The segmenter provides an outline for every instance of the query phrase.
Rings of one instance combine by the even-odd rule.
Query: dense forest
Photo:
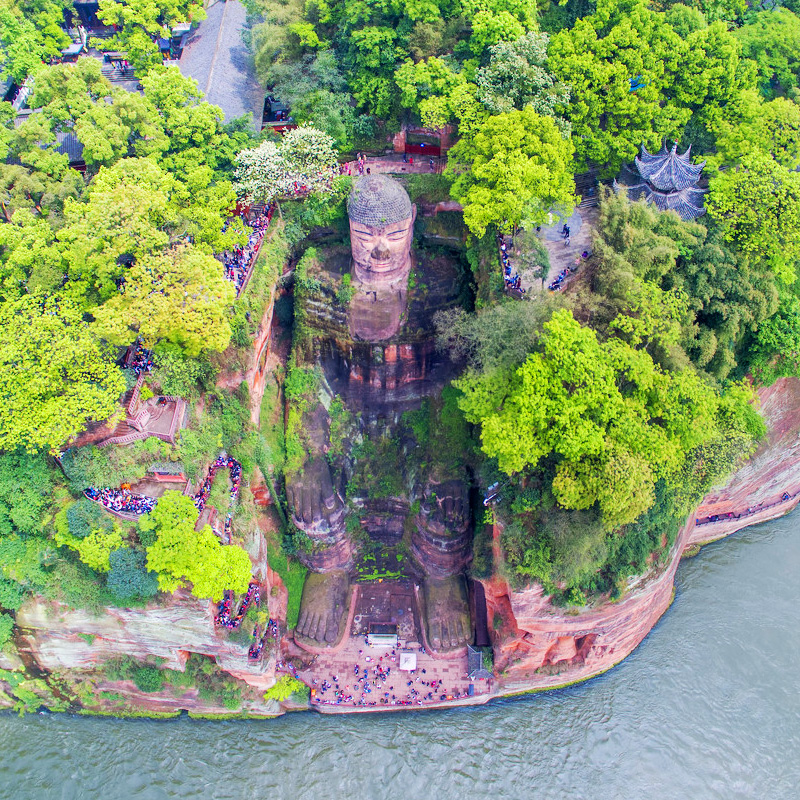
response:
[[[454,132],[444,172],[407,182],[412,199],[455,200],[463,206],[464,258],[471,271],[462,306],[437,315],[437,344],[460,368],[449,388],[409,420],[422,448],[457,450],[481,493],[500,487],[477,521],[472,570],[479,577],[499,569],[515,587],[537,580],[562,602],[580,604],[597,595],[619,597],[627,580],[668,554],[678,529],[702,496],[752,453],[765,432],[754,389],[800,371],[800,8],[795,1],[749,5],[739,0],[698,0],[690,4],[636,0],[509,0],[248,0],[248,44],[264,90],[286,103],[300,127],[282,137],[224,117],[175,66],[164,66],[154,40],[175,23],[203,18],[200,3],[100,0],[98,16],[117,33],[102,46],[125,51],[142,87],[132,93],[107,81],[96,58],[55,64],[68,39],[60,0],[0,0],[0,69],[18,85],[31,78],[30,113],[17,116],[9,103],[0,103],[0,604],[0,642],[12,635],[13,613],[31,592],[77,606],[130,605],[191,585],[197,596],[219,600],[224,589],[246,590],[251,570],[243,548],[223,546],[207,527],[196,532],[197,511],[189,498],[168,494],[137,523],[115,520],[82,495],[88,485],[116,486],[142,478],[152,462],[180,464],[191,480],[224,449],[240,462],[247,479],[259,468],[283,503],[282,474],[298,465],[298,438],[275,422],[281,392],[267,390],[256,425],[242,373],[256,330],[286,261],[308,253],[309,236],[324,228],[346,241],[345,201],[352,180],[338,168],[360,152],[380,154],[402,126]],[[507,296],[497,234],[512,234],[520,258],[544,269],[536,231],[577,204],[574,176],[587,173],[601,180],[599,212],[589,255],[567,291]],[[111,418],[136,376],[117,367],[120,350],[138,340],[152,350],[154,365],[144,389],[192,402],[191,422],[173,445],[154,439],[108,448],[69,446],[89,423]],[[605,185],[645,148],[655,153],[665,141],[701,164],[706,214],[689,222]],[[250,284],[239,296],[215,256],[247,242],[247,232],[232,211],[242,199],[278,207]],[[290,363],[281,379],[289,405],[309,390],[308,376]],[[86,172],[75,171],[59,148],[66,134],[82,143]],[[279,556],[285,567],[303,537],[286,526]],[[501,564],[492,559],[486,522],[501,526]],[[243,488],[238,523],[243,531],[256,514]],[[291,325],[286,296],[275,309]]]

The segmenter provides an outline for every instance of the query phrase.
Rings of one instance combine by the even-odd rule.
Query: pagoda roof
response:
[[[671,191],[687,189],[696,186],[706,161],[696,165],[691,163],[690,158],[691,146],[682,154],[677,153],[677,141],[669,152],[664,142],[659,153],[650,154],[642,144],[642,155],[635,158],[636,167],[643,180],[650,184],[654,189],[662,191]]]
[[[641,182],[630,185],[623,183],[618,183],[615,179],[613,188],[617,191],[625,190],[631,202],[641,199],[651,202],[661,211],[671,210],[677,212],[683,221],[691,221],[705,214],[704,201],[704,190],[697,188],[689,188],[668,192],[653,190],[646,182]]]
[[[704,190],[699,187],[698,182],[705,162],[695,165],[690,162],[690,146],[684,153],[678,154],[676,142],[669,152],[665,143],[658,153],[651,154],[642,145],[642,156],[636,157],[634,165],[624,165],[619,176],[619,182],[614,181],[614,189],[618,191],[625,190],[630,200],[634,201],[644,199],[653,203],[660,211],[673,210],[685,221],[690,221],[704,214]]]

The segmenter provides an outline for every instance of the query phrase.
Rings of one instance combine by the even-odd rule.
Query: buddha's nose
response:
[[[371,254],[371,258],[378,261],[383,261],[388,260],[391,254],[386,242],[382,237],[378,241]]]

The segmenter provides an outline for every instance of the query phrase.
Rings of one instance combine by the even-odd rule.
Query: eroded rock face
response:
[[[731,534],[745,527],[779,517],[793,509],[800,499],[797,495],[800,490],[800,381],[796,378],[782,378],[769,387],[759,390],[760,409],[768,428],[768,435],[754,454],[732,477],[726,485],[709,493],[703,500],[695,514],[696,520],[704,520],[714,515],[720,518],[717,522],[696,525],[689,544],[705,543]]]
[[[511,692],[525,688],[554,686],[594,676],[621,661],[644,639],[671,602],[675,573],[683,552],[694,545],[729,535],[738,529],[786,514],[798,503],[800,488],[800,381],[790,377],[760,391],[761,410],[768,427],[768,435],[753,457],[734,474],[725,486],[709,494],[679,532],[667,567],[661,571],[654,570],[632,582],[621,600],[591,609],[565,611],[554,606],[539,585],[515,592],[498,576],[481,581],[485,590],[489,627],[495,631],[495,664],[504,673],[502,691]],[[721,521],[697,526],[694,522],[716,513]]]
[[[535,686],[553,686],[589,677],[612,667],[630,653],[643,639],[671,603],[674,576],[682,552],[694,526],[691,520],[680,531],[671,562],[667,570],[642,577],[618,603],[607,603],[595,609],[567,612],[554,606],[538,585],[522,591],[513,591],[503,579],[483,580],[490,628],[495,629],[495,666],[504,673],[503,686],[507,691]]]
[[[462,574],[443,579],[428,578],[423,584],[424,610],[427,639],[429,647],[438,652],[446,652],[463,648],[474,639],[467,597],[466,585]]]
[[[259,689],[269,688],[275,682],[274,659],[256,663],[248,661],[246,646],[236,645],[214,624],[212,603],[193,598],[188,592],[178,591],[165,606],[149,606],[143,610],[109,607],[96,614],[83,610],[75,610],[38,598],[28,599],[17,614],[17,624],[22,631],[21,638],[38,665],[45,670],[93,669],[114,658],[126,655],[142,660],[150,656],[163,658],[165,667],[182,671],[190,653],[198,653],[213,657],[223,670]]]

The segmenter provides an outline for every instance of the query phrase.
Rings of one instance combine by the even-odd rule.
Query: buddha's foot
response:
[[[444,652],[464,647],[472,641],[473,635],[465,582],[462,575],[441,579],[428,578],[423,585],[426,618],[425,622],[429,646],[435,651]]]
[[[294,637],[297,644],[314,648],[331,647],[338,643],[344,633],[348,608],[350,582],[346,572],[337,571],[328,573],[308,573],[303,589],[299,618]]]

